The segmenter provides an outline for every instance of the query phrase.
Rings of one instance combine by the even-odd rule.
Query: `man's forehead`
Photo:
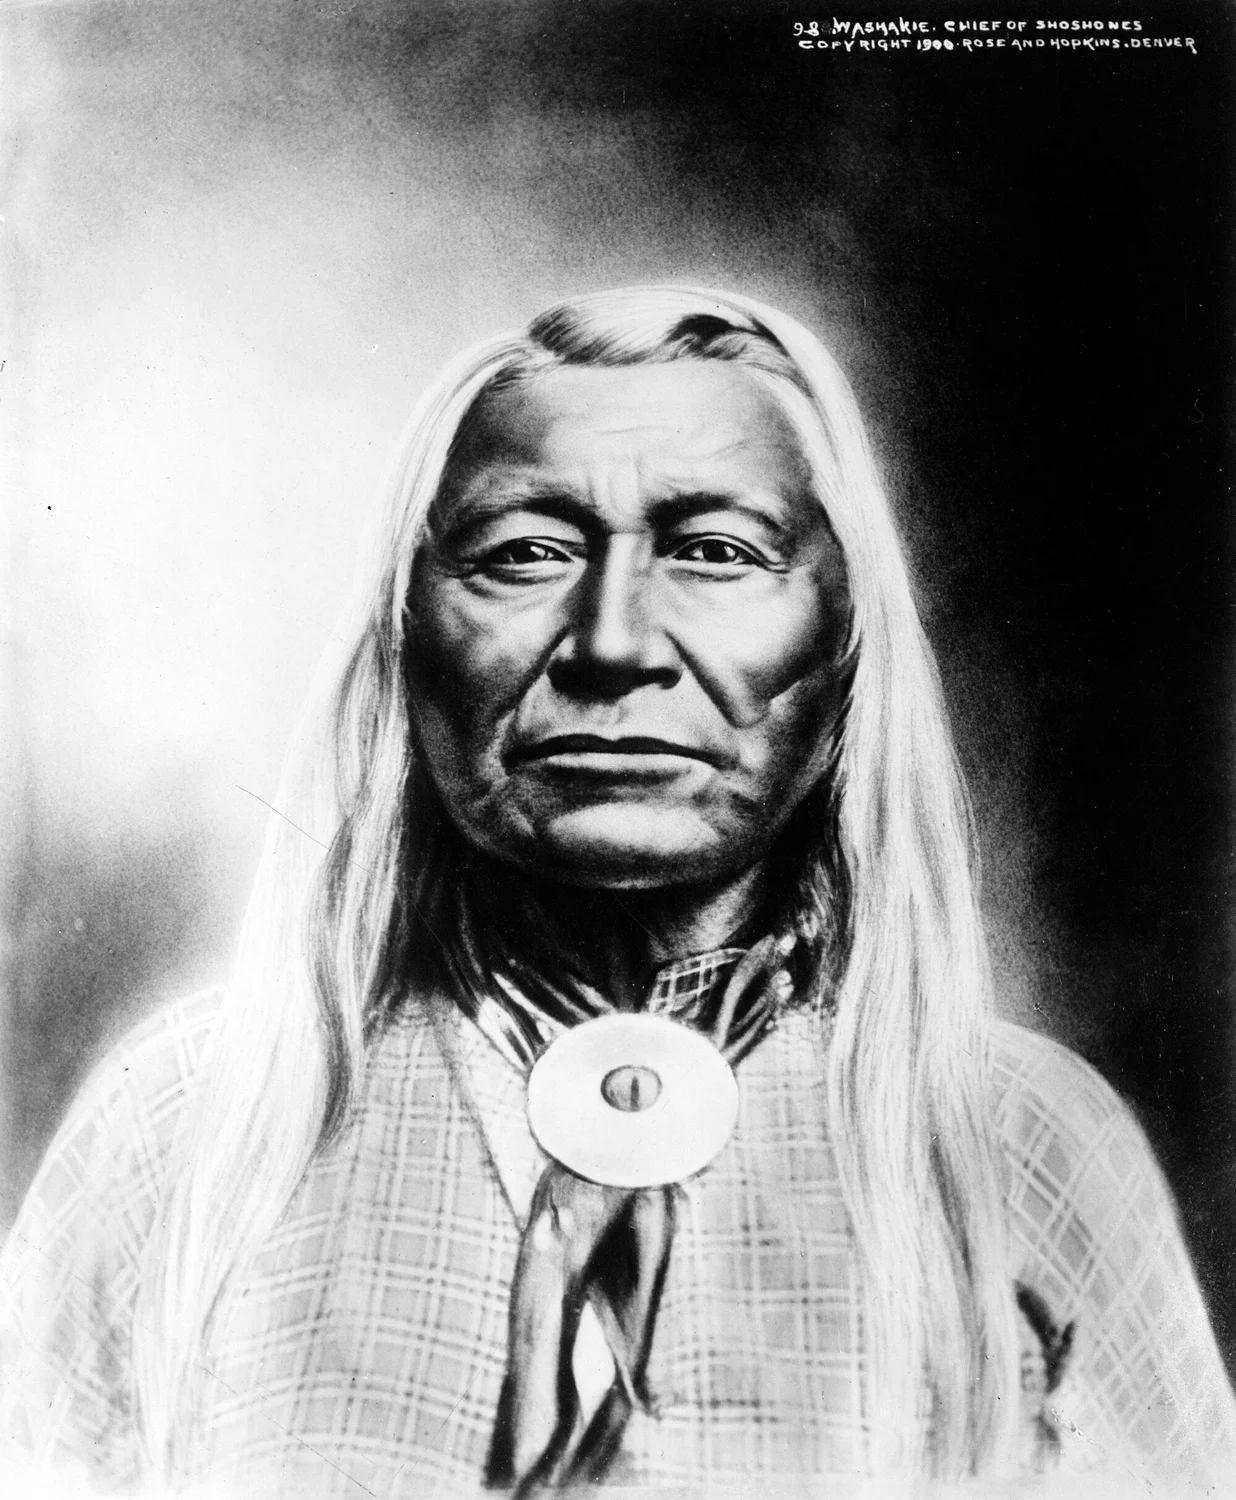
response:
[[[591,460],[628,460],[675,467],[680,463],[771,467],[770,479],[798,479],[804,467],[795,433],[770,393],[743,367],[723,362],[683,361],[616,368],[571,367],[548,371],[483,399],[463,459],[469,465],[494,463],[544,466],[586,464]]]
[[[748,371],[728,362],[680,362],[609,369],[569,368],[551,370],[483,399],[456,463],[456,496],[502,471],[509,478],[522,469],[545,481],[561,480],[572,490],[637,477],[657,487],[767,493],[788,505],[805,504],[811,485],[801,446],[773,397]]]

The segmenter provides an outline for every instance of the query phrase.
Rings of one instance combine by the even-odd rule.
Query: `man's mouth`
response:
[[[552,736],[515,748],[508,757],[508,764],[512,766],[545,760],[604,763],[607,759],[618,769],[624,761],[632,763],[669,757],[715,764],[717,758],[698,747],[645,736],[602,736],[594,734],[568,734]]]

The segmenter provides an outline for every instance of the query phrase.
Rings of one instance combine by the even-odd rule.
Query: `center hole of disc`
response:
[[[661,1091],[661,1079],[652,1069],[640,1066],[624,1065],[613,1070],[602,1079],[601,1092],[607,1103],[616,1109],[626,1112],[638,1112],[650,1108],[656,1101]]]

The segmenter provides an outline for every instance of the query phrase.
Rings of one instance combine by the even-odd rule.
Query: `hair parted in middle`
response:
[[[825,777],[792,819],[791,921],[810,941],[808,996],[830,1028],[825,1067],[831,1145],[851,1219],[866,1296],[867,1375],[863,1397],[873,1473],[955,1477],[1004,1467],[1015,1445],[1018,1379],[1013,1282],[1006,1260],[999,1156],[985,1080],[990,977],[977,901],[972,821],[930,650],[918,619],[898,538],[857,406],[840,368],[811,333],[787,316],[737,294],[673,287],[623,289],[576,298],[543,312],[522,333],[484,343],[451,363],[420,405],[403,443],[373,540],[346,661],[329,667],[293,742],[270,827],[214,1052],[174,1148],[172,1185],[144,1265],[134,1350],[139,1412],[152,1466],[169,1473],[192,1425],[195,1379],[225,1297],[279,1217],[316,1152],[327,1150],[359,1092],[367,1052],[390,1019],[428,1003],[409,982],[432,930],[452,831],[419,756],[407,666],[418,645],[407,606],[418,552],[470,415],[486,394],[565,365],[605,368],[686,360],[732,360],[767,388],[793,427],[848,574],[852,617],[839,663],[848,691]]]

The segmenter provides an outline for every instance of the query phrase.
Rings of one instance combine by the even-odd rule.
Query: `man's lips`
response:
[[[596,756],[619,758],[675,757],[717,765],[719,757],[701,748],[645,736],[624,736],[608,737],[591,734],[568,734],[553,736],[514,748],[507,757],[508,766],[513,766],[557,757]]]

